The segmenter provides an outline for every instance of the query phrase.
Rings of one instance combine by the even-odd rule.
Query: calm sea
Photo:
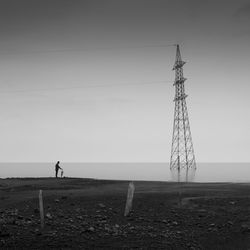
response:
[[[169,163],[62,163],[60,164],[64,171],[64,175],[67,177],[76,177],[91,178],[106,179],[129,180],[142,180],[165,181],[171,181],[171,174],[169,168]],[[250,182],[250,163],[197,163],[197,169],[194,181],[197,182]],[[50,177],[54,176],[54,167],[55,163],[0,163],[0,178],[15,177]]]

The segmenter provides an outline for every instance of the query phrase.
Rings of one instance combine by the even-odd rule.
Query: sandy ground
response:
[[[0,249],[148,249],[246,249],[250,249],[250,184],[212,183],[184,183],[180,185],[167,182],[134,182],[135,188],[132,213],[127,217],[123,217],[126,200],[128,181],[113,181],[65,178],[66,179],[38,178],[36,179],[0,179]],[[45,226],[43,231],[40,226],[40,218],[38,200],[39,189],[43,190],[45,217]]]

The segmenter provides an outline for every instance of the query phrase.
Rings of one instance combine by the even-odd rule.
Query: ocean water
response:
[[[171,173],[169,169],[169,163],[67,163],[61,162],[61,167],[63,168],[65,177],[78,177],[89,178],[106,179],[129,180],[167,181],[172,181]],[[250,182],[250,163],[198,163],[194,181],[197,182]],[[17,177],[54,177],[54,167],[55,163],[0,163],[0,178]]]

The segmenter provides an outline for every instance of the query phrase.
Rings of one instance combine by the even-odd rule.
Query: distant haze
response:
[[[63,163],[62,165],[65,177],[89,178],[121,180],[135,180],[158,181],[173,181],[172,176],[170,172],[168,163]],[[198,166],[194,182],[250,182],[250,163],[198,163]],[[0,178],[17,177],[54,177],[54,165],[51,163],[0,163]]]
[[[250,85],[249,81],[250,57],[250,0],[213,0],[209,1],[189,0],[52,0],[0,0],[0,162],[54,162],[58,160],[65,162],[168,162],[170,157],[174,104],[174,73],[171,69],[175,59],[175,47],[166,47],[161,45],[180,43],[182,56],[187,63],[184,67],[186,82],[187,102],[196,158],[198,162],[250,162],[250,111]]]

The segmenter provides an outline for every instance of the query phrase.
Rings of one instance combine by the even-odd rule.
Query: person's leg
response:
[[[56,179],[58,176],[58,170],[56,170]]]

